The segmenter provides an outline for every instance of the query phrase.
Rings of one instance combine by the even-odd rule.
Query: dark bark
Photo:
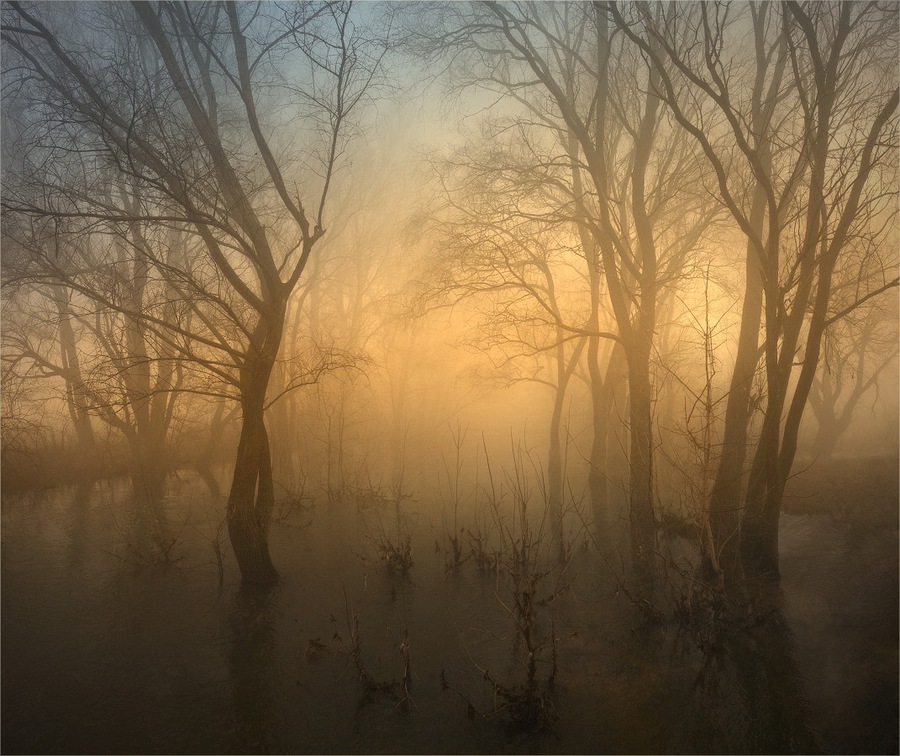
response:
[[[274,491],[269,443],[263,415],[265,384],[258,381],[242,393],[243,418],[233,478],[228,498],[227,521],[230,539],[244,583],[265,585],[277,583],[279,577],[270,557],[268,542],[268,533],[274,505]]]
[[[659,78],[655,68],[651,66],[648,71],[648,82],[643,111],[634,144],[634,163],[631,170],[631,207],[637,246],[637,256],[640,264],[638,309],[631,329],[619,318],[620,333],[629,334],[625,344],[628,364],[630,407],[630,502],[632,554],[641,572],[649,573],[656,547],[653,480],[652,394],[650,376],[650,358],[656,327],[656,315],[658,294],[657,269],[658,262],[653,224],[648,208],[646,183],[649,163],[653,151],[661,101],[656,93],[659,89]]]
[[[589,461],[588,483],[592,514],[596,528],[605,519],[604,514],[607,508],[608,498],[606,487],[606,459],[608,428],[607,423],[608,416],[604,412],[604,383],[599,364],[599,336],[592,335],[589,339],[587,355],[590,384],[592,427],[593,431]]]
[[[226,518],[231,541],[244,584],[269,585],[275,584],[280,579],[269,554],[268,535],[274,507],[274,488],[271,453],[264,415],[267,390],[283,334],[286,305],[283,301],[268,317],[260,319],[252,337],[250,350],[240,370],[240,383],[242,422],[234,473],[228,499]]]
[[[59,317],[60,364],[65,381],[65,393],[67,406],[79,446],[86,455],[92,453],[95,447],[95,439],[89,409],[89,403],[83,379],[75,336],[71,321],[72,317],[66,293],[62,286],[56,286],[53,291]]]
[[[645,342],[630,350],[628,367],[629,383],[630,448],[629,457],[629,482],[631,551],[635,569],[639,577],[648,577],[656,547],[656,535],[653,499],[653,469],[652,398],[649,374],[649,343]]]
[[[198,456],[195,463],[195,468],[207,487],[211,497],[215,500],[221,495],[221,488],[211,468],[218,451],[225,429],[232,416],[232,411],[225,417],[225,400],[218,402],[210,424],[208,437],[202,451]]]
[[[745,465],[748,443],[747,433],[751,415],[751,391],[759,360],[759,334],[761,321],[763,284],[759,259],[750,241],[746,249],[745,287],[737,351],[727,399],[720,460],[709,499],[709,521],[712,539],[712,553],[707,552],[704,557],[708,570],[721,575],[726,584],[740,572],[739,532]],[[762,226],[765,204],[764,192],[758,186],[750,215],[754,227]]]

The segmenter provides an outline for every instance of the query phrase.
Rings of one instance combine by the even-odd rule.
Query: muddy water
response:
[[[560,717],[554,732],[531,732],[479,714],[491,710],[494,694],[483,673],[510,684],[522,679],[524,664],[504,602],[509,600],[503,574],[480,573],[470,561],[454,574],[445,569],[440,518],[410,504],[402,522],[412,536],[414,566],[407,577],[386,575],[378,566],[376,540],[397,528],[393,511],[373,503],[290,511],[272,527],[272,551],[284,582],[266,595],[242,591],[226,543],[221,586],[212,544],[221,518],[221,502],[211,502],[198,479],[171,480],[166,497],[152,505],[133,496],[125,482],[4,496],[2,511],[2,742],[3,753],[448,752],[896,752],[898,691],[897,523],[856,521],[827,514],[784,515],[781,535],[783,588],[769,620],[710,648],[676,626],[648,626],[617,591],[616,580],[592,548],[577,545],[567,573],[541,587],[544,593],[565,589],[541,615],[541,630],[557,637],[557,673],[553,704]],[[394,694],[364,690],[347,648],[355,615],[359,617],[360,662],[373,680],[385,683],[403,678],[402,642],[409,639],[410,703]]]

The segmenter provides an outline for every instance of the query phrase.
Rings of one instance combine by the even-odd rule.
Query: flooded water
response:
[[[539,615],[542,633],[556,638],[556,674],[550,704],[557,714],[555,728],[534,731],[488,715],[498,695],[484,675],[510,686],[525,679],[522,644],[510,615],[507,577],[467,562],[455,573],[445,567],[441,519],[422,504],[408,504],[402,531],[410,533],[414,565],[405,576],[380,569],[376,543],[397,525],[392,510],[372,503],[285,511],[272,528],[272,554],[284,581],[265,594],[243,591],[226,541],[221,582],[213,545],[222,515],[222,501],[211,501],[200,481],[183,473],[155,505],[136,500],[126,482],[4,496],[2,511],[2,749],[4,753],[593,752],[898,752],[898,553],[896,520],[846,519],[830,513],[785,515],[782,522],[783,588],[770,617],[709,647],[678,624],[648,625],[617,590],[617,581],[593,548],[578,543],[568,569],[542,579],[538,595],[559,594]],[[351,655],[354,616],[358,618],[358,668]],[[407,700],[401,682],[408,656],[410,673]],[[360,667],[377,684],[361,685]]]

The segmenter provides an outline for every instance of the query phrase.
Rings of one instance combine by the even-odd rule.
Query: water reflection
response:
[[[66,552],[67,563],[70,569],[77,570],[84,566],[90,555],[91,551],[90,547],[92,526],[90,513],[91,497],[94,487],[92,482],[80,482],[75,487],[69,507],[69,514],[68,525],[66,530],[68,538]]]
[[[274,608],[277,589],[242,588],[236,593],[234,607],[229,617],[230,643],[228,662],[231,677],[236,734],[240,751],[248,753],[271,753],[274,693],[271,685],[276,658],[275,647]]]
[[[760,752],[819,752],[819,745],[810,725],[809,709],[804,680],[796,664],[793,633],[784,613],[784,594],[777,585],[766,584],[757,592],[755,610],[758,622],[746,632],[746,643],[740,635],[734,636],[736,665],[742,672],[741,681],[746,708],[754,714],[748,741]]]
[[[897,657],[897,530],[832,523],[826,518],[785,518],[782,543],[787,548],[782,588],[759,593],[752,614],[705,645],[669,626],[650,626],[615,592],[616,582],[591,550],[580,551],[566,574],[567,591],[553,607],[559,656],[558,697],[561,718],[557,734],[507,733],[496,719],[467,719],[465,704],[441,689],[440,674],[481,708],[489,709],[491,692],[478,667],[514,682],[517,668],[510,659],[515,633],[498,598],[499,575],[480,576],[473,563],[448,576],[426,537],[413,541],[415,564],[409,580],[383,580],[356,556],[370,548],[365,528],[354,530],[355,512],[318,512],[312,526],[302,529],[276,524],[273,539],[286,581],[272,592],[237,591],[238,576],[230,561],[222,589],[209,554],[206,513],[214,503],[196,493],[203,481],[195,480],[157,500],[133,496],[128,480],[3,501],[3,751],[164,752],[529,752],[687,752],[896,751]],[[337,650],[330,615],[344,610],[343,590],[349,590],[361,620],[362,663],[376,681],[401,680],[405,666],[397,646],[409,631],[413,702],[405,709],[397,696],[373,694],[361,686],[351,657]],[[161,536],[176,538],[183,561],[135,569],[122,559],[126,542],[148,548]],[[304,653],[311,638],[330,648],[317,660]],[[337,628],[350,641],[342,618]]]
[[[675,750],[699,749],[712,752],[805,753],[820,751],[821,745],[810,725],[810,715],[804,680],[795,660],[794,636],[784,615],[784,600],[782,592],[776,585],[757,586],[751,616],[743,622],[743,628],[723,633],[708,650],[687,696],[687,708],[693,715],[683,721],[691,723],[676,739]]]
[[[142,567],[159,564],[166,565],[174,564],[182,560],[183,556],[180,548],[179,535],[172,526],[169,513],[169,498],[164,495],[161,488],[144,481],[144,485],[133,485],[131,495],[120,500],[114,516],[124,541],[123,549],[117,553],[123,561],[137,567]]]

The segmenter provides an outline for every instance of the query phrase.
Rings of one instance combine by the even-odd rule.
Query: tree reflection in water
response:
[[[229,617],[230,643],[228,658],[234,707],[234,719],[238,748],[248,753],[267,753],[272,751],[273,704],[272,671],[276,661],[275,646],[275,631],[273,621],[273,594],[277,588],[241,588],[235,595],[234,607]]]
[[[784,596],[777,585],[768,584],[756,586],[751,617],[742,630],[723,633],[708,651],[686,698],[687,715],[684,728],[673,740],[675,750],[707,749],[715,751],[773,753],[819,752],[822,747],[811,727],[804,681],[795,661],[793,634],[783,612]]]
[[[675,752],[889,752],[896,741],[896,531],[877,526],[849,528],[821,516],[786,518],[782,542],[790,555],[781,587],[762,588],[726,628],[698,640],[695,629],[672,622],[653,625],[615,590],[615,581],[589,549],[579,550],[565,576],[569,590],[554,604],[553,624],[560,656],[556,690],[560,720],[554,733],[511,732],[496,718],[468,717],[465,701],[441,688],[441,672],[482,711],[490,708],[490,691],[478,667],[512,681],[521,668],[507,618],[496,597],[497,577],[465,568],[449,577],[424,538],[415,543],[416,571],[405,583],[378,578],[353,556],[366,546],[364,529],[355,532],[356,512],[335,510],[304,529],[277,526],[274,547],[287,568],[284,581],[271,591],[238,590],[236,566],[228,560],[222,589],[204,532],[204,502],[170,489],[164,501],[165,519],[185,558],[176,564],[135,566],[118,557],[139,523],[159,524],[146,502],[134,501],[127,484],[97,484],[86,502],[83,489],[3,501],[3,746],[10,752],[366,752]],[[342,616],[345,584],[361,621],[363,664],[375,681],[400,680],[404,670],[398,645],[407,635],[412,648],[412,702],[407,709],[392,695],[372,695],[361,686],[353,660],[332,638],[336,629],[347,638]],[[314,640],[322,654],[305,653]]]

